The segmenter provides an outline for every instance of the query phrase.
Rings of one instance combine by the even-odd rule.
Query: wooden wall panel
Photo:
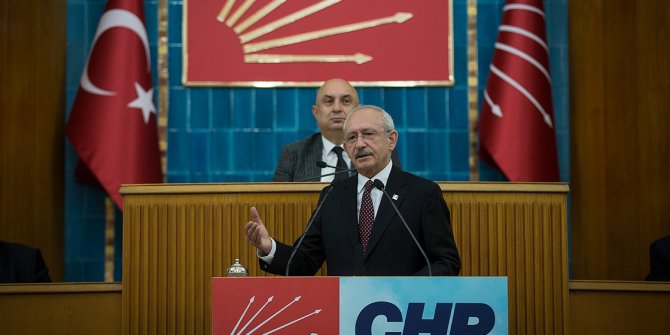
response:
[[[670,327],[670,319],[667,312],[670,308],[670,283],[619,282],[611,281],[570,281],[570,334],[608,335],[613,334],[667,334]]]
[[[571,130],[571,215],[573,279],[642,280],[649,271],[648,246],[654,240],[670,233],[670,222],[665,209],[670,205],[670,171],[667,163],[670,156],[670,94],[670,62],[667,56],[670,52],[670,2],[663,0],[637,1],[615,0],[569,1],[570,25]]]
[[[0,328],[3,335],[36,335],[46,334],[59,335],[82,334],[117,335],[121,333],[121,284],[83,283],[60,283],[56,284],[44,284],[0,285]]]
[[[64,137],[63,132],[65,97],[65,52],[66,0],[51,1],[29,0],[22,1],[0,0],[0,194],[0,239],[27,244],[40,248],[51,271],[52,278],[58,280],[63,278],[63,256],[64,158]]]
[[[272,183],[248,184],[129,185],[121,187],[124,196],[123,277],[123,334],[159,333],[190,334],[207,334],[211,333],[210,290],[210,277],[223,276],[236,257],[248,268],[251,276],[267,276],[258,267],[255,251],[244,239],[243,226],[249,219],[249,208],[256,205],[273,238],[291,243],[301,234],[314,207],[323,184]],[[507,276],[509,282],[510,334],[567,334],[568,293],[566,192],[569,188],[561,184],[534,184],[440,183],[451,212],[455,238],[461,255],[463,276]]]

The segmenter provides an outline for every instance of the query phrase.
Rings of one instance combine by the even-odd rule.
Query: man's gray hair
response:
[[[356,112],[363,109],[371,109],[377,111],[382,115],[383,121],[383,126],[386,132],[391,132],[389,131],[395,130],[394,122],[390,114],[386,112],[383,108],[373,105],[359,105],[353,109],[348,113],[343,126],[343,129],[346,129],[346,126],[350,117]]]

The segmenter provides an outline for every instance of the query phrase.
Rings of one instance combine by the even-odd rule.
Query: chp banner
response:
[[[84,175],[93,176],[119,208],[123,209],[119,188],[121,184],[150,183],[162,183],[162,175],[156,121],[156,108],[153,101],[153,86],[151,78],[151,65],[148,39],[144,21],[144,6],[142,0],[109,0],[106,5],[93,40],[90,53],[81,77],[80,84],[66,128],[66,133],[79,157],[78,173],[84,171]]]
[[[290,277],[229,277],[212,279],[212,335],[247,334],[455,334],[508,334],[508,316],[507,277]]]
[[[343,77],[357,86],[439,86],[453,85],[452,0],[320,0],[185,0],[184,20],[183,79],[185,85],[214,86],[317,86],[328,78]]]
[[[503,13],[488,80],[481,107],[478,127],[480,139],[479,155],[483,160],[497,168],[512,182],[559,182],[559,173],[551,90],[551,80],[549,72],[548,47],[546,42],[545,21],[542,0],[508,0],[503,9]]]

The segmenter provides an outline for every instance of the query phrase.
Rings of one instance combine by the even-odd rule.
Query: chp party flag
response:
[[[482,103],[478,126],[480,141],[479,154],[481,159],[494,166],[512,182],[552,182],[559,181],[559,174],[551,91],[551,80],[549,72],[548,49],[545,30],[545,17],[541,0],[508,0],[503,9],[503,14],[487,84]]]
[[[80,84],[66,128],[66,133],[80,159],[79,165],[91,173],[120,209],[123,209],[119,188],[121,184],[162,182],[162,175],[156,121],[156,107],[153,101],[153,90],[149,46],[144,20],[143,0],[109,0],[96,31],[89,56],[81,77]]]

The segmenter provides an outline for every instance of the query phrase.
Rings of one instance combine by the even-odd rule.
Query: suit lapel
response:
[[[317,132],[316,136],[312,136],[312,145],[310,145],[306,153],[307,155],[306,159],[304,160],[305,164],[306,177],[313,176],[317,176],[321,174],[321,170],[316,164],[316,162],[322,160],[323,142],[322,144],[321,134]],[[320,180],[313,180],[318,182]]]
[[[320,133],[316,133],[306,139],[301,149],[296,153],[298,162],[295,170],[293,180],[298,180],[320,176],[321,172],[316,163],[317,161],[321,160],[323,146]],[[317,182],[320,180],[308,180]]]
[[[382,194],[382,199],[376,216],[368,245],[368,253],[366,254],[366,258],[371,254],[375,246],[393,219],[396,215],[395,210],[386,196]],[[400,170],[394,166],[391,171],[389,178],[385,187],[386,191],[392,199],[398,208],[404,200],[407,191],[405,178]]]
[[[357,178],[351,178],[344,183],[343,209],[343,218],[342,222],[345,222],[346,227],[345,228],[349,242],[354,249],[360,249],[360,244],[358,223],[357,210]]]

